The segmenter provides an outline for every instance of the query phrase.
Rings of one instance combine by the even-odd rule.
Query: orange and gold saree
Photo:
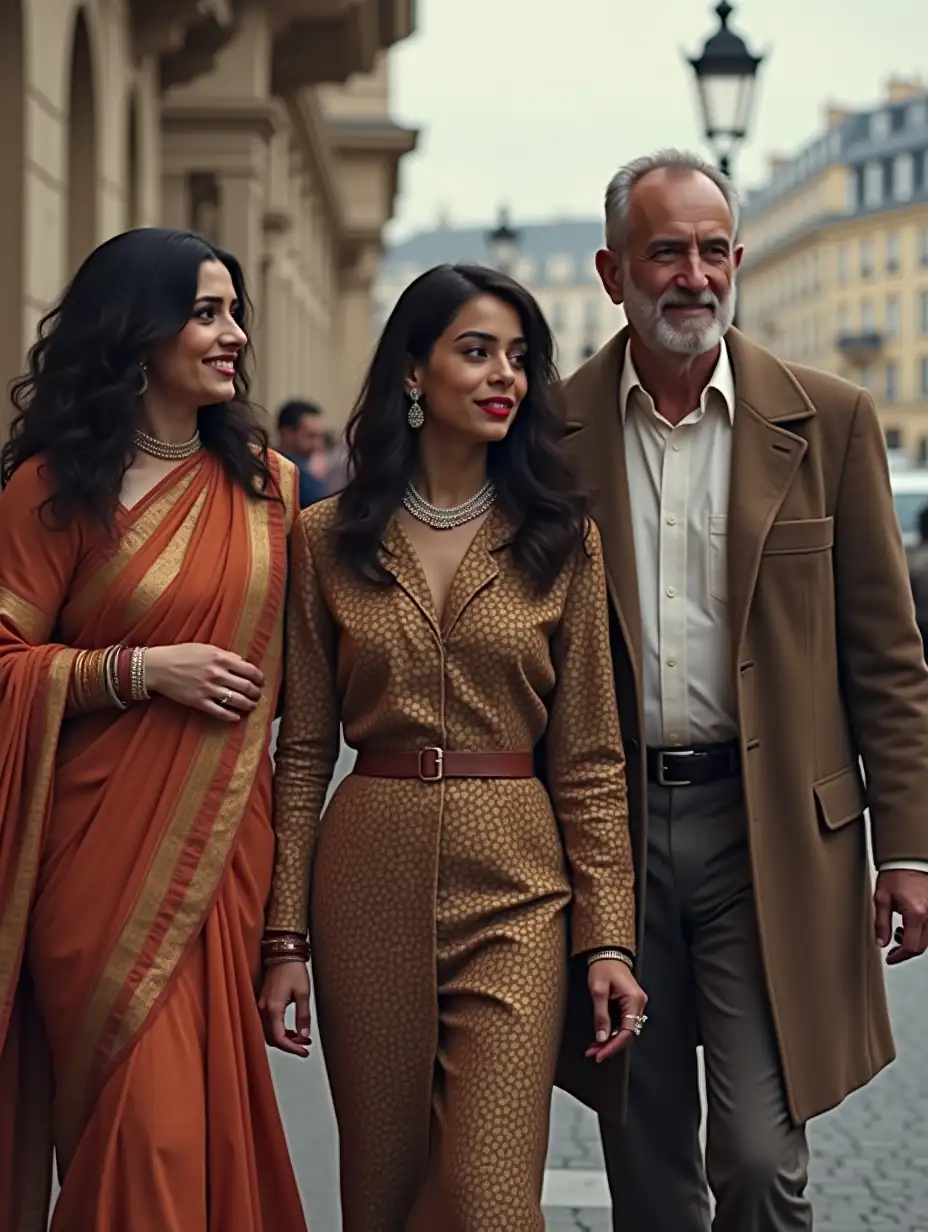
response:
[[[290,464],[272,455],[284,501],[252,499],[230,481],[214,457],[203,451],[174,470],[132,510],[118,510],[118,542],[78,521],[58,532],[39,513],[49,485],[36,461],[21,466],[0,498],[0,1210],[3,1232],[46,1232],[52,1147],[61,1183],[52,1232],[304,1232],[305,1225],[275,1099],[254,993],[272,861],[270,731],[280,682],[287,532],[295,509],[296,475]],[[66,718],[67,689],[76,652],[119,643],[129,646],[204,642],[234,651],[263,669],[267,684],[254,714],[230,726],[159,696],[127,710]]]

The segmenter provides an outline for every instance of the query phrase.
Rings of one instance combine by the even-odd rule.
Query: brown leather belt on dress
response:
[[[402,779],[418,779],[424,782],[439,782],[446,778],[531,778],[535,776],[534,757],[531,751],[479,751],[445,750],[431,745],[416,752],[383,750],[359,750],[353,773],[365,776]]]
[[[740,750],[737,741],[698,746],[689,749],[671,748],[660,749],[651,747],[647,749],[648,780],[669,788],[707,785],[721,779],[737,778],[741,773]]]

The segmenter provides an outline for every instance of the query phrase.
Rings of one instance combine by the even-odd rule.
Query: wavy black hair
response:
[[[511,551],[540,591],[548,590],[571,555],[584,548],[587,528],[587,500],[579,488],[562,447],[564,421],[551,331],[535,298],[516,281],[499,272],[477,265],[443,265],[428,270],[405,289],[386,323],[347,428],[349,479],[340,496],[334,533],[340,554],[357,572],[373,580],[387,581],[379,556],[384,533],[406,490],[417,458],[417,434],[409,427],[405,382],[411,362],[426,363],[438,338],[446,331],[462,308],[476,296],[489,295],[506,302],[518,313],[526,342],[527,392],[509,434],[489,447],[488,470],[497,487],[500,503],[518,525]]]
[[[247,334],[251,307],[239,261],[193,232],[143,227],[120,234],[102,244],[86,259],[56,305],[39,323],[37,339],[29,352],[26,371],[10,388],[15,411],[10,438],[0,452],[0,486],[5,486],[20,465],[40,453],[51,476],[52,494],[45,503],[59,527],[81,513],[111,529],[125,472],[135,456],[133,430],[141,421],[140,366],[147,349],[174,338],[188,324],[197,293],[199,265],[208,260],[220,261],[228,270],[241,306],[241,325]],[[243,352],[237,365],[236,396],[229,402],[200,408],[198,425],[203,445],[220,459],[229,477],[254,495],[273,499],[280,495],[268,461],[268,435],[249,399],[248,355]]]

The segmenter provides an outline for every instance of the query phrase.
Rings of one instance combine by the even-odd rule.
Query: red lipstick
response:
[[[496,397],[478,401],[478,405],[489,415],[498,418],[508,418],[516,404],[512,398],[504,396],[498,396]]]

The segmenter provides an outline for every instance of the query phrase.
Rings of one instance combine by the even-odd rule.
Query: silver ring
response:
[[[221,707],[226,709],[229,705],[233,697],[233,693],[231,689],[226,688],[224,691],[222,696],[218,699],[217,704]]]

